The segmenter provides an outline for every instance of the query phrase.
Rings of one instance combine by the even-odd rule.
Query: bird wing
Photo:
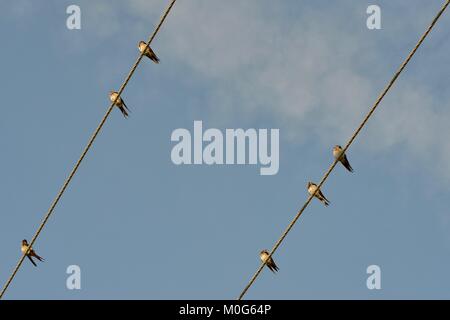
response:
[[[123,100],[122,98],[122,103],[125,108],[128,112],[131,112],[129,108],[127,106]]]
[[[353,172],[353,170],[346,156],[347,155],[344,155],[341,160],[341,162],[348,171]]]
[[[276,265],[273,259],[271,259],[271,264],[274,270],[277,271],[279,270],[278,266]]]
[[[316,194],[317,195],[324,200],[328,202],[328,200],[323,194],[321,191],[322,190],[318,190]]]
[[[36,254],[34,250],[31,250],[30,255],[36,258],[40,261],[44,261],[44,260],[43,258]]]
[[[34,262],[30,255],[27,255],[27,257],[36,268],[37,266],[35,262]]]
[[[146,48],[148,49],[146,53],[147,53],[147,55],[150,59],[156,63],[159,63],[160,60],[159,59],[152,49],[150,47]]]

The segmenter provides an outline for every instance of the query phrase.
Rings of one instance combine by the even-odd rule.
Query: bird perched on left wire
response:
[[[35,267],[37,266],[34,260],[33,261],[33,257],[37,259],[42,262],[44,259],[36,254],[34,250],[32,249],[28,250],[29,246],[27,241],[25,238],[22,242],[21,250],[22,254],[24,254],[28,251],[28,252],[26,255],[27,257]]]
[[[343,149],[341,146],[337,145],[333,147],[333,155],[335,159],[339,159],[337,160],[342,163],[342,164],[349,172],[353,172],[353,170],[349,162],[345,153],[343,153]]]
[[[263,263],[265,263],[268,268],[274,273],[278,271],[279,269],[272,258],[273,257],[269,257],[269,252],[266,250],[262,250],[260,253],[260,258]]]
[[[111,91],[109,95],[111,102],[114,102],[115,100],[115,106],[117,106],[124,116],[126,119],[129,115],[130,110],[129,109],[126,105],[121,97],[118,97],[118,92],[114,91]],[[117,97],[117,101],[116,99]]]
[[[317,188],[318,187],[315,183],[309,182],[308,182],[307,186],[307,190],[310,195],[312,195],[317,189],[317,191],[314,196],[323,203],[324,203],[325,206],[328,206],[330,203],[326,197],[323,194],[320,189],[318,191]]]
[[[144,55],[150,59],[157,64],[158,64],[160,60],[159,59],[150,47],[151,46],[147,46],[147,43],[143,41],[140,41],[138,45],[139,50],[141,53],[144,52]]]

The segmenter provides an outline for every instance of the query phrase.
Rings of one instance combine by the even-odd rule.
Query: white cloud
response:
[[[229,122],[235,115],[266,114],[275,117],[283,128],[283,134],[296,142],[318,137],[325,144],[345,142],[361,120],[397,67],[431,21],[436,9],[423,10],[423,4],[392,5],[389,12],[382,3],[383,31],[366,31],[364,4],[355,7],[355,2],[349,1],[314,9],[311,5],[303,4],[292,13],[288,2],[258,1],[226,1],[192,0],[177,2],[156,42],[157,50],[164,60],[182,64],[191,70],[189,77],[208,85],[210,116]],[[414,64],[435,65],[439,62],[418,54],[386,98],[370,125],[364,143],[358,142],[363,148],[375,152],[400,145],[405,146],[408,153],[427,164],[431,161],[450,177],[450,143],[446,137],[450,136],[450,112],[449,93],[444,92],[437,98],[434,89],[435,84],[443,81],[448,82],[448,73],[442,72],[436,75],[423,74],[427,69]],[[149,31],[149,17],[155,24],[169,1],[154,1],[132,0],[125,5],[116,7],[135,15],[134,24],[146,35]],[[439,22],[428,41],[432,48],[449,21]],[[450,49],[448,45],[439,47],[440,51]],[[110,10],[105,11],[112,17],[116,16]],[[392,13],[396,9],[402,18]],[[416,19],[418,10],[421,18]],[[441,59],[446,56],[435,54]],[[427,81],[419,79],[426,76]]]

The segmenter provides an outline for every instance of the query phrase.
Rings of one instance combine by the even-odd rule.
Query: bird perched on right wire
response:
[[[339,159],[337,160],[342,163],[342,164],[349,172],[353,172],[353,170],[349,162],[345,153],[343,153],[343,149],[341,146],[337,145],[333,147],[333,155],[335,159]]]
[[[114,102],[115,100],[115,106],[117,106],[124,116],[126,119],[129,115],[129,113],[130,111],[126,105],[121,97],[118,97],[118,92],[112,91],[111,91],[109,95],[111,102]]]
[[[317,191],[314,196],[323,203],[324,203],[325,206],[328,206],[330,203],[326,197],[323,194],[320,189],[318,191],[317,189],[317,185],[311,182],[308,182],[307,186],[307,190],[310,195],[314,194],[315,191],[317,190]]]
[[[138,45],[139,50],[141,53],[144,52],[144,55],[150,59],[157,64],[158,64],[160,60],[159,59],[150,47],[151,46],[147,46],[147,43],[143,41],[140,41]]]
[[[268,268],[274,273],[278,271],[279,269],[272,258],[273,257],[269,257],[269,252],[266,250],[262,250],[260,253],[260,258],[263,263],[265,263]]]
[[[44,259],[36,254],[34,250],[32,249],[30,249],[28,253],[26,255],[27,257],[35,267],[37,266],[33,259],[32,259],[33,257],[37,259],[42,262]],[[25,239],[23,240],[22,241],[21,250],[22,254],[25,254],[28,250],[29,246],[27,240]]]

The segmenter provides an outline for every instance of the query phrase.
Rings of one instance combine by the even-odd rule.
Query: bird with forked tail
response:
[[[147,43],[143,41],[140,41],[138,45],[139,51],[145,55],[147,57],[157,64],[159,64],[159,59],[154,52],[150,47],[151,46],[147,46]]]
[[[325,206],[328,206],[330,203],[328,199],[324,196],[320,189],[318,191],[317,189],[317,186],[317,185],[311,182],[308,182],[307,187],[308,193],[313,196],[314,192],[316,192],[315,194],[314,196],[323,203],[324,203]]]
[[[32,249],[29,250],[29,246],[27,240],[25,239],[23,240],[22,241],[21,250],[22,254],[26,254],[27,257],[30,261],[35,267],[37,266],[33,258],[35,258],[42,262],[44,259],[35,253],[36,252]]]
[[[129,113],[130,111],[121,97],[118,97],[118,93],[115,91],[111,91],[109,95],[110,101],[114,103],[115,101],[115,106],[117,106],[124,116],[126,119],[129,115]]]
[[[273,257],[269,257],[269,252],[266,250],[262,250],[260,253],[260,258],[263,263],[265,263],[268,268],[274,273],[278,271],[279,269],[272,258]]]
[[[339,159],[337,160],[342,163],[342,164],[349,172],[353,172],[353,170],[349,162],[345,153],[343,153],[343,150],[341,146],[337,145],[333,147],[333,155],[335,159]]]

